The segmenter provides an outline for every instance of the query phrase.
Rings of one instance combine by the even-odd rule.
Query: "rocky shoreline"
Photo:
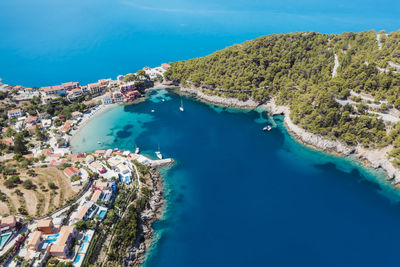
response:
[[[181,89],[180,87],[180,92],[186,94],[194,95],[199,99],[211,104],[222,105],[227,107],[231,107],[243,109],[251,109],[255,108],[260,105],[256,102],[250,99],[246,101],[242,101],[235,98],[227,98],[219,96],[213,95],[208,95],[203,92],[200,90],[192,88],[188,88],[182,87]]]
[[[140,214],[140,233],[138,237],[136,242],[129,248],[127,256],[123,260],[122,266],[139,266],[144,263],[146,257],[146,253],[152,246],[154,242],[154,231],[152,227],[152,223],[162,218],[163,213],[166,200],[163,197],[163,178],[160,174],[157,169],[153,168],[150,170],[151,174],[151,178],[153,186],[152,191],[152,195],[149,202],[149,208],[143,210]]]
[[[400,186],[400,170],[394,167],[391,162],[387,157],[387,153],[389,152],[391,147],[389,146],[379,149],[366,149],[360,146],[355,147],[351,147],[339,141],[325,138],[317,134],[310,133],[292,122],[289,115],[290,113],[290,107],[277,105],[273,99],[272,99],[265,103],[261,104],[252,100],[242,101],[232,98],[227,98],[216,96],[207,95],[197,88],[181,88],[180,91],[185,94],[195,95],[198,99],[208,103],[214,104],[222,106],[246,109],[253,109],[260,106],[271,112],[272,115],[284,115],[284,122],[287,129],[291,135],[304,144],[316,149],[331,153],[337,154],[342,156],[346,156],[353,154],[357,160],[359,160],[364,164],[372,167],[376,169],[381,168],[386,172],[387,180],[393,180],[392,184],[395,186]]]

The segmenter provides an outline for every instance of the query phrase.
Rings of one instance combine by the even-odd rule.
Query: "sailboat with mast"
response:
[[[155,152],[155,153],[157,157],[157,158],[161,160],[163,157],[160,151],[160,147],[158,144],[158,151]]]
[[[180,108],[179,108],[182,113],[184,110],[182,97],[181,99],[181,103]]]

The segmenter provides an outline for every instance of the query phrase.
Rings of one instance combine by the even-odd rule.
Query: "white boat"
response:
[[[154,113],[154,109],[152,109],[151,112]]]
[[[163,97],[162,102],[165,102],[165,99]]]
[[[181,104],[180,108],[179,108],[182,113],[184,110],[183,105],[183,101],[181,98]]]
[[[158,151],[155,152],[155,153],[157,157],[157,158],[161,160],[163,157],[160,151],[160,146],[158,146]]]
[[[269,125],[268,125],[264,127],[263,130],[264,131],[269,131],[273,128]]]
[[[140,151],[139,147],[135,145],[136,146],[135,153],[135,154],[139,154],[140,152]]]
[[[161,160],[163,157],[161,153],[162,152],[156,151],[155,153],[157,157],[157,158]]]
[[[101,144],[101,142],[99,141],[96,142],[99,144]]]

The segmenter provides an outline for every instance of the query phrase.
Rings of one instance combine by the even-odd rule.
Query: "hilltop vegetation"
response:
[[[321,34],[313,32],[281,34],[265,36],[226,48],[205,57],[171,63],[172,67],[165,73],[165,78],[186,87],[194,87],[208,94],[237,98],[242,100],[251,99],[261,103],[273,98],[280,104],[290,106],[292,111],[290,115],[293,122],[309,131],[333,139],[338,139],[354,146],[359,144],[369,148],[376,148],[392,144],[396,147],[400,146],[399,125],[389,121],[382,120],[381,116],[371,113],[375,111],[388,113],[398,118],[400,106],[400,76],[398,72],[400,59],[400,31],[386,35],[385,32],[366,31],[361,33]],[[351,94],[359,93],[370,96],[373,101],[366,101],[352,97]],[[339,104],[337,99],[352,99],[358,102],[358,105]],[[336,77],[332,75],[335,53],[339,61]],[[400,157],[400,148],[390,154],[394,157]],[[373,110],[369,106],[374,101],[380,110]],[[400,158],[393,163],[400,162]]]

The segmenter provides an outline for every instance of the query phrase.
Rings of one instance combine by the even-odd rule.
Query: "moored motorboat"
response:
[[[269,125],[268,125],[264,127],[263,130],[264,131],[269,131],[273,128]]]

